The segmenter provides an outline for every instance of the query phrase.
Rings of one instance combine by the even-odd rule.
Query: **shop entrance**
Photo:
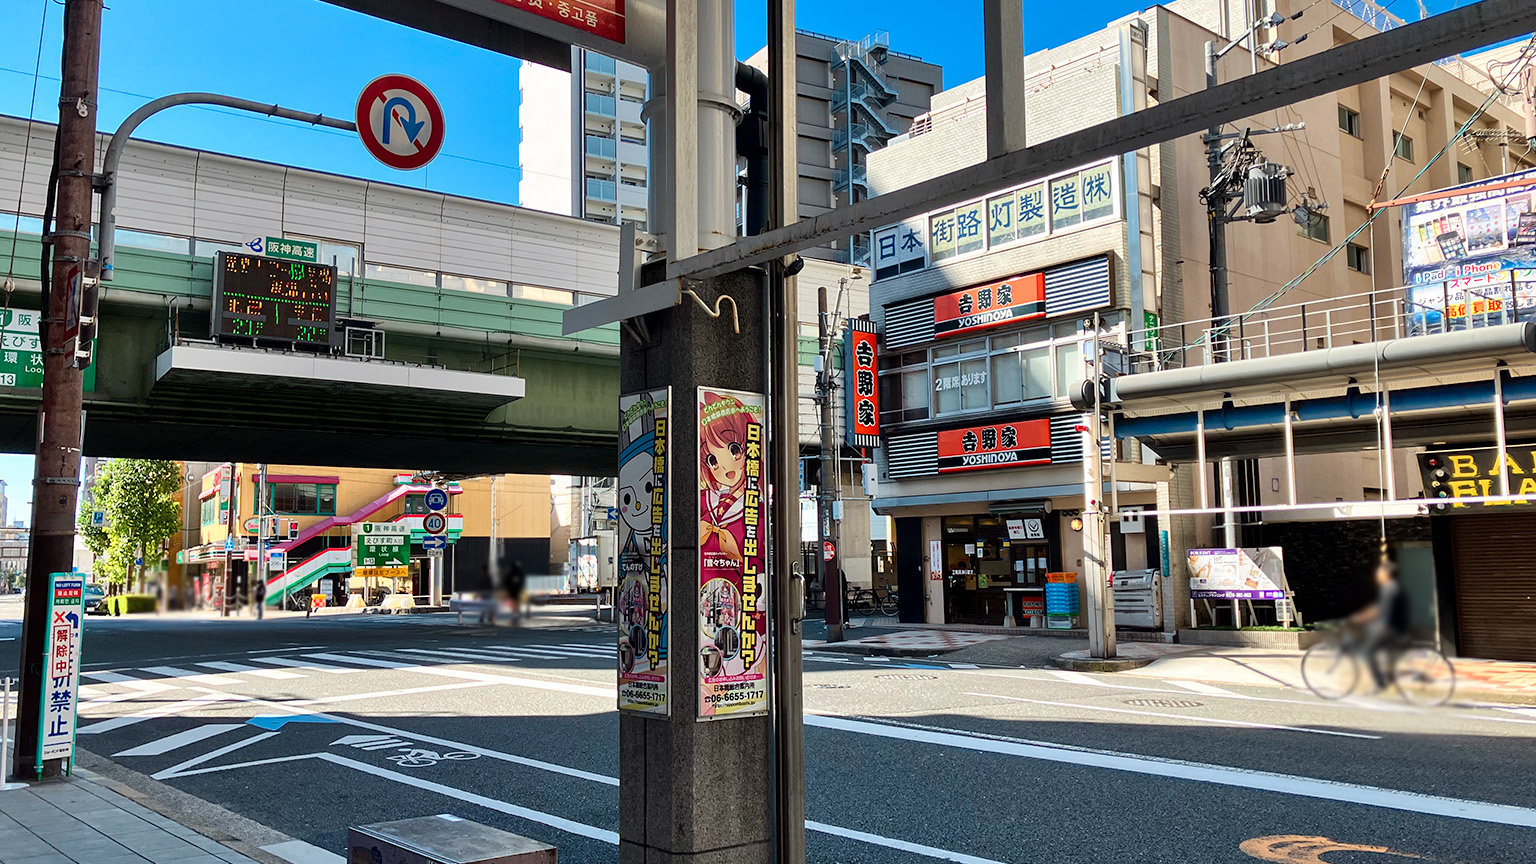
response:
[[[1010,614],[1019,626],[1043,626],[1046,575],[1052,568],[1052,549],[1057,519],[1044,514],[1023,517],[991,516],[945,517],[942,522],[946,621],[965,624],[1002,625]]]
[[[1536,661],[1536,538],[1531,529],[1536,523],[1536,514],[1516,510],[1504,513],[1482,513],[1452,518],[1458,650],[1463,656],[1510,661]]]

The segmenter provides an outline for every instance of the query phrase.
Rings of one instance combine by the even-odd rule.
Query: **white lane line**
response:
[[[200,726],[131,748],[113,754],[114,758],[120,756],[149,756],[160,755],[207,739],[232,730],[242,728],[245,724],[214,723]]]
[[[114,672],[82,672],[81,677],[89,678],[103,683],[118,684],[145,693],[155,693],[175,689],[176,686],[153,681],[146,681]]]
[[[962,864],[1004,864],[999,861],[890,838],[810,820],[806,820],[805,825],[806,829],[889,848]]]
[[[197,673],[183,668],[168,666],[156,666],[154,667],[143,667],[140,671],[151,673],[163,678],[169,678],[182,679],[186,681],[214,685],[229,685],[245,683],[242,680],[225,676],[203,673]]]
[[[308,650],[317,650],[322,649],[327,646],[320,645],[300,646],[296,645],[287,647],[280,648],[258,649],[245,652],[247,654],[280,653]]]
[[[185,773],[202,773],[188,770],[234,751],[273,737],[279,734],[276,730],[257,734],[177,764],[151,775],[152,779],[162,780],[181,776]]]
[[[136,724],[147,720],[170,716],[223,701],[249,701],[248,697],[220,692],[210,692],[202,696],[190,700],[156,706],[134,714],[118,716],[77,729],[76,735],[97,734]]]
[[[244,674],[276,680],[301,679],[307,677],[299,673],[275,669],[262,669],[245,664],[221,661],[210,661],[194,664],[200,666],[230,672]]]
[[[980,668],[977,664],[961,663],[949,663],[948,666],[953,669],[978,669]]]
[[[1050,675],[1060,680],[1082,685],[1118,689],[1140,689],[1138,688],[1128,688],[1100,680],[1080,672],[1065,670],[1044,670]]]
[[[865,662],[880,663],[890,663],[890,657],[884,657],[868,656],[863,658]]]
[[[1200,763],[993,736],[962,735],[935,727],[919,727],[912,724],[895,725],[808,714],[804,725],[988,753],[999,754],[1183,780],[1264,791],[1423,814],[1522,827],[1536,827],[1536,810],[1508,805],[1395,790],[1380,787]]]
[[[1286,731],[1291,731],[1368,740],[1380,740],[1381,736],[1322,729],[1310,727],[1261,723],[1210,717],[1202,717],[1063,702],[1040,700],[994,694],[968,692],[964,695],[1005,700],[1030,704],[1090,711],[1181,720],[1196,724],[1206,724]]]
[[[610,699],[615,698],[612,687],[600,687],[530,679],[438,666],[429,666],[410,664],[370,657],[341,657],[337,655],[315,654],[310,656],[322,659],[337,659],[381,668],[412,671],[416,673],[458,678],[471,681],[508,684],[522,687],[583,695],[597,696]]]
[[[260,847],[265,851],[292,864],[346,864],[344,857],[300,840],[285,841]]]
[[[290,657],[265,657],[261,658],[253,658],[253,662],[260,662],[300,670],[316,671],[332,674],[349,674],[361,672],[366,670],[355,668],[334,666],[306,661]]]
[[[1238,694],[1226,689],[1201,682],[1195,681],[1166,679],[1164,683],[1200,694],[1218,696],[1244,698],[1242,694]]]

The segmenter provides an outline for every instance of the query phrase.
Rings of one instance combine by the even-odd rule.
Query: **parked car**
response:
[[[95,612],[106,596],[106,592],[104,588],[94,582],[86,582],[83,587],[82,596],[82,601],[85,612],[90,613]]]

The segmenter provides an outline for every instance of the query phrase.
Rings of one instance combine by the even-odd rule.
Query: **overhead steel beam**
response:
[[[668,277],[707,278],[820,245],[830,239],[856,234],[971,199],[985,192],[1040,179],[1078,166],[1200,132],[1214,124],[1235,121],[1501,41],[1516,38],[1536,30],[1536,4],[1528,0],[1483,0],[1477,3],[1198,92],[882,195],[769,231],[668,265]]]
[[[326,0],[326,2],[466,44],[570,72],[571,52],[569,42],[446,3],[420,2],[416,0]]]

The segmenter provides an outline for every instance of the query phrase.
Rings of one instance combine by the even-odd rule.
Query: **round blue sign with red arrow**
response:
[[[441,151],[444,133],[444,120],[442,110],[435,96],[420,82],[405,75],[391,74],[374,79],[361,91],[356,108],[357,133],[369,152],[387,166],[400,170],[413,170],[425,166]]]

